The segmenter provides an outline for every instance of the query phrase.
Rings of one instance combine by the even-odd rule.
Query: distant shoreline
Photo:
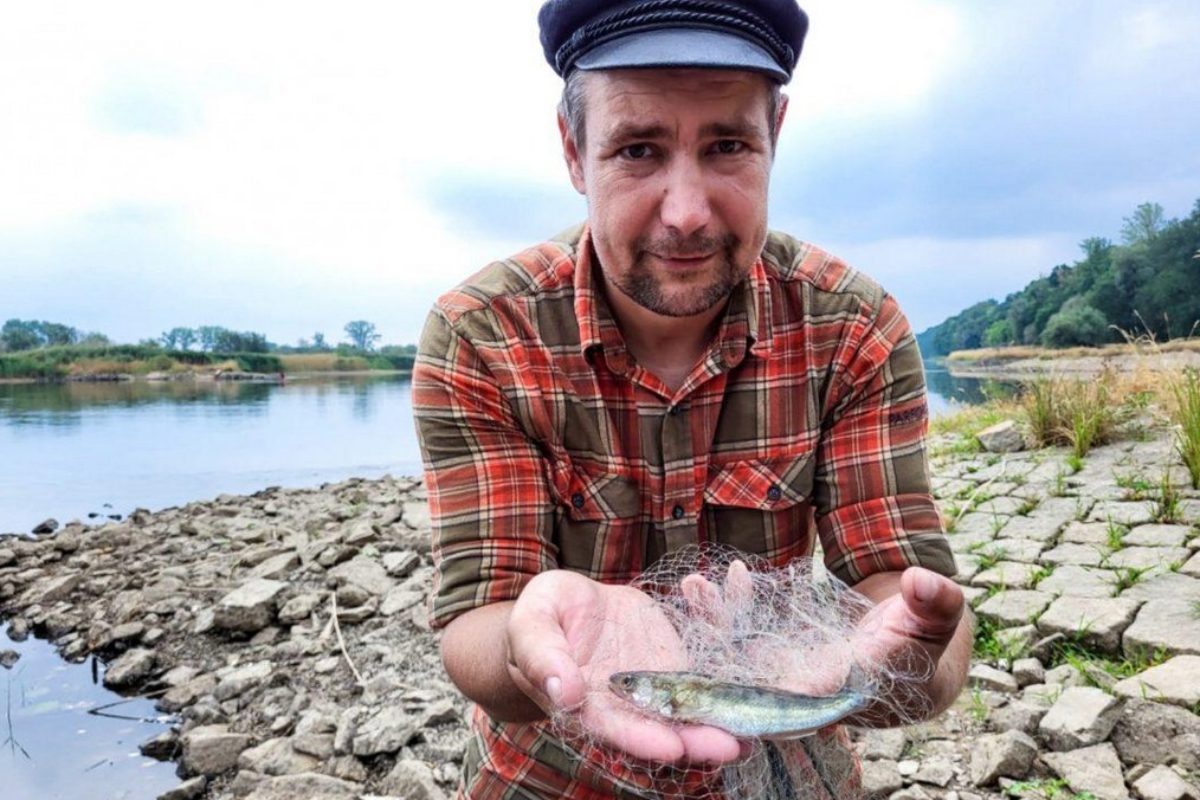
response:
[[[1200,341],[1181,340],[1160,345],[1154,344],[1127,344],[1098,347],[1080,347],[1058,350],[1029,347],[1016,347],[955,351],[942,362],[953,377],[1021,380],[1047,376],[1082,378],[1094,377],[1107,370],[1125,373],[1142,371],[1155,372],[1180,372],[1188,368],[1200,370]]]
[[[412,370],[355,369],[351,370],[311,370],[299,372],[283,372],[284,380],[280,380],[267,373],[246,373],[254,377],[220,379],[210,372],[197,372],[175,373],[164,376],[119,373],[48,378],[0,378],[0,385],[18,385],[39,384],[56,385],[80,383],[86,384],[103,383],[166,383],[183,382],[226,383],[284,383],[288,381],[302,381],[334,376],[342,377],[401,376],[412,375]]]

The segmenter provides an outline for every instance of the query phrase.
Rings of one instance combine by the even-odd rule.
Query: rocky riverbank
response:
[[[0,539],[0,613],[14,639],[34,633],[52,639],[67,659],[100,656],[107,664],[103,681],[116,689],[154,696],[162,708],[179,715],[179,730],[142,745],[145,752],[178,761],[182,783],[165,798],[443,798],[452,792],[466,735],[467,706],[445,677],[425,618],[430,579],[428,509],[419,481],[385,478],[300,490],[276,489],[130,517],[95,529],[75,523],[33,539]],[[868,794],[900,800],[977,800],[1002,796],[1166,800],[1200,797],[1200,493],[1191,491],[1166,431],[1091,451],[1077,472],[1061,450],[941,457],[933,471],[965,590],[983,624],[971,687],[949,713],[926,725],[859,735]]]
[[[1067,352],[1050,350],[1015,357],[1000,349],[991,350],[981,357],[972,350],[954,354],[945,360],[946,367],[953,377],[1019,381],[1047,376],[1083,379],[1095,377],[1106,371],[1117,373],[1154,372],[1168,374],[1178,374],[1187,369],[1200,369],[1200,352],[1195,349],[1156,350],[1125,345],[1114,345],[1103,348],[1075,348]],[[1028,351],[1034,348],[1018,348],[1017,351]]]

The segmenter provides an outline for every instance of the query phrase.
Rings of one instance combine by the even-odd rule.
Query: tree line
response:
[[[161,348],[177,352],[230,353],[304,352],[333,352],[347,349],[370,353],[375,352],[381,337],[373,323],[365,320],[355,320],[346,324],[343,329],[349,341],[333,347],[327,343],[324,333],[316,331],[311,339],[301,338],[295,346],[278,345],[269,341],[264,333],[249,331],[236,331],[221,326],[175,327],[162,333],[158,338],[142,340],[138,345]],[[0,329],[0,352],[20,352],[58,346],[108,346],[113,343],[102,333],[83,333],[69,325],[47,321],[8,319]],[[415,345],[382,347],[379,352],[385,355],[415,353]]]
[[[1057,348],[1123,341],[1124,333],[1152,335],[1158,341],[1194,335],[1200,328],[1200,199],[1188,217],[1165,221],[1162,205],[1143,202],[1123,223],[1120,245],[1101,237],[1086,238],[1080,245],[1084,257],[1072,264],[1062,264],[1001,301],[989,300],[976,304],[917,336],[924,355],[945,355],[953,351],[1020,344]]]

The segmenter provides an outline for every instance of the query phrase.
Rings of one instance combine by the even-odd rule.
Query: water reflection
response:
[[[209,498],[223,492],[248,493],[270,485],[304,486],[356,476],[376,477],[385,473],[420,474],[421,466],[411,415],[410,382],[401,376],[351,376],[312,380],[291,380],[285,385],[211,382],[113,383],[0,386],[0,530],[25,532],[50,515],[61,521],[107,512],[104,503],[124,514],[136,507],[156,508]]]
[[[991,399],[1011,397],[1017,390],[1017,383],[1009,381],[999,381],[991,379],[953,377],[941,361],[926,361],[924,366],[929,397],[930,414],[936,416],[952,412],[956,407],[983,403]]]

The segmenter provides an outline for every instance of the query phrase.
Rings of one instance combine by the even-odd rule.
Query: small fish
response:
[[[772,739],[785,739],[807,736],[864,708],[871,699],[865,678],[857,665],[852,665],[845,684],[837,693],[826,696],[812,696],[778,689],[718,681],[702,674],[689,672],[618,672],[609,677],[611,691],[641,709],[676,722],[704,724],[720,728],[736,736]]]

